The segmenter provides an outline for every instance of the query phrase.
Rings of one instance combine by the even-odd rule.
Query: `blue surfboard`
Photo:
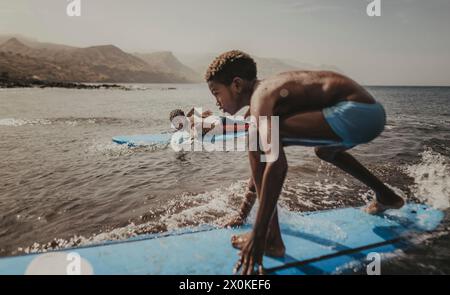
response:
[[[117,136],[113,137],[112,141],[118,144],[126,144],[131,147],[144,146],[162,144],[169,144],[173,139],[177,144],[181,144],[191,138],[182,134],[170,133],[162,133],[160,134],[143,134],[139,135]],[[217,135],[205,136],[202,140],[213,143],[217,142],[224,141],[246,136],[246,132],[242,131],[240,132],[223,134]]]
[[[359,208],[348,208],[306,213],[297,213],[293,212],[283,213],[281,217],[281,229],[286,248],[286,255],[282,258],[265,257],[263,263],[268,274],[328,274],[339,273],[348,269],[351,264],[364,262],[370,252],[388,253],[411,246],[411,238],[436,229],[444,217],[443,212],[421,204],[408,204],[399,210],[389,210],[382,214],[373,216],[365,213]],[[180,230],[163,234],[145,235],[123,241],[108,242],[96,245],[40,254],[32,254],[0,259],[0,274],[64,274],[78,272],[87,274],[231,274],[238,257],[238,251],[230,246],[230,238],[232,234],[241,233],[251,229],[250,224],[237,229],[219,229],[207,226]]]
[[[134,135],[116,136],[112,138],[112,141],[118,144],[126,144],[131,147],[144,146],[162,144],[169,144],[172,139],[173,133],[164,133],[160,134],[148,134]],[[318,139],[298,138],[283,138],[282,142],[284,146],[291,146],[295,145],[306,146],[322,146],[341,145],[342,143],[338,141]],[[206,136],[202,139],[205,141],[212,142],[212,143],[221,141],[225,141],[246,136],[248,132],[242,131],[238,132],[218,135]],[[181,144],[183,140],[187,140],[188,138],[181,136],[175,138],[176,143]]]

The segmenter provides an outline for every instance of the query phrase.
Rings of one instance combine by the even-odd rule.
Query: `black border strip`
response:
[[[363,246],[350,249],[343,250],[335,253],[324,255],[312,258],[294,262],[287,263],[283,265],[265,269],[265,271],[269,274],[276,271],[289,268],[307,265],[307,264],[319,261],[333,258],[365,250],[382,246],[392,244],[398,243],[406,240],[406,237],[399,237],[397,238],[381,242],[371,244]]]

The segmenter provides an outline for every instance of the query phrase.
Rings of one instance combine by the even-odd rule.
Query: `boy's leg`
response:
[[[375,214],[383,211],[387,209],[396,209],[401,208],[404,204],[404,200],[396,194],[374,175],[351,155],[345,151],[345,148],[334,148],[320,147],[315,149],[316,155],[323,160],[328,162],[336,166],[351,175],[365,184],[375,192],[377,202],[371,204],[364,210],[368,213]]]
[[[374,214],[379,212],[387,208],[399,208],[403,206],[404,202],[402,198],[397,195],[353,157],[349,153],[345,152],[345,148],[339,148],[321,147],[316,149],[316,154],[322,159],[333,164],[362,182],[375,191],[378,202],[372,204],[367,208],[366,212]],[[337,136],[326,121],[321,111],[313,111],[309,112],[299,113],[281,120],[280,129],[280,134],[284,137],[316,138],[323,139],[340,140],[339,136]]]

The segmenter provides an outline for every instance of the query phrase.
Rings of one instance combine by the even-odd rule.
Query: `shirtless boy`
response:
[[[257,119],[257,127],[260,138],[270,138],[270,129],[259,123],[260,116],[268,116],[268,127],[272,116],[279,116],[279,137],[325,139],[343,142],[339,146],[315,148],[315,153],[319,158],[332,164],[364,183],[375,192],[376,199],[364,209],[367,213],[376,214],[388,209],[398,209],[404,205],[404,201],[353,157],[348,150],[357,145],[372,141],[383,131],[386,120],[384,108],[364,88],[349,78],[337,73],[326,71],[294,71],[282,73],[264,80],[257,80],[256,64],[250,56],[238,50],[233,50],[222,54],[213,61],[207,71],[205,78],[219,108],[232,115],[248,105],[250,114]],[[272,150],[249,151],[249,160],[259,205],[253,230],[243,235],[233,236],[232,241],[233,246],[241,250],[235,271],[241,270],[241,274],[253,274],[257,266],[257,273],[263,273],[262,259],[264,254],[274,256],[284,256],[285,250],[279,227],[276,206],[287,171],[288,166],[282,145],[276,161],[262,162],[260,157],[262,153],[269,157]]]

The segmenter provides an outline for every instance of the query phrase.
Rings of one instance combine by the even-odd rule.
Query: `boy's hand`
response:
[[[236,215],[238,216],[235,216],[230,220],[223,225],[226,228],[238,227],[243,225],[245,221],[240,215]]]
[[[264,239],[256,238],[252,232],[251,238],[247,242],[240,253],[240,257],[233,271],[234,273],[238,273],[240,269],[242,269],[241,274],[244,275],[251,275],[255,274],[254,268],[258,264],[258,268],[256,274],[261,274],[259,275],[265,274],[264,269],[262,263],[263,259],[264,245]]]
[[[250,179],[248,189],[244,197],[244,200],[240,208],[239,214],[232,218],[231,220],[224,224],[224,227],[237,227],[243,225],[251,210],[254,204],[257,197],[256,194],[252,179]]]
[[[212,111],[208,110],[206,112],[205,110],[202,114],[202,118],[206,118],[213,115]]]

